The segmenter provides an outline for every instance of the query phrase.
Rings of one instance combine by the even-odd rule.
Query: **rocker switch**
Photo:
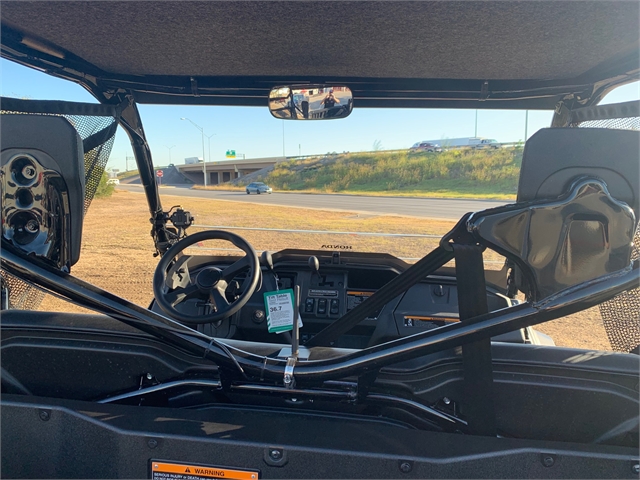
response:
[[[315,299],[313,298],[307,298],[305,303],[305,307],[304,309],[305,313],[313,313],[315,306]]]
[[[330,306],[330,313],[333,314],[338,314],[339,312],[339,300],[337,299],[331,299]]]
[[[318,299],[318,304],[317,313],[320,314],[326,314],[327,312],[327,299]]]

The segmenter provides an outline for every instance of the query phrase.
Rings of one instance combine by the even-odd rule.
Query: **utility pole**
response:
[[[525,121],[525,127],[524,142],[528,141],[527,140],[528,130],[528,110],[526,110]]]
[[[301,157],[301,144],[299,144],[299,157]]]
[[[177,145],[173,145],[170,147],[166,145],[164,145],[169,151],[169,164],[172,164],[171,157],[171,149],[175,147]]]
[[[207,181],[206,161],[205,152],[205,144],[204,139],[205,135],[202,127],[201,127],[191,120],[187,118],[183,117],[182,116],[181,120],[187,120],[193,125],[201,132],[202,138],[203,163],[204,186],[206,187],[208,182]]]

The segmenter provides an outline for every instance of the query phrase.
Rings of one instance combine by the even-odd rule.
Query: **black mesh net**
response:
[[[46,295],[44,292],[40,290],[20,279],[4,271],[0,271],[1,274],[5,280],[9,294],[8,298],[9,308],[24,310],[36,310]]]
[[[85,214],[96,193],[107,163],[115,137],[119,113],[117,108],[101,105],[54,101],[23,100],[10,98],[1,98],[0,115],[7,114],[26,114],[63,116],[75,127],[83,142],[84,151],[85,189],[84,208]],[[36,309],[44,297],[44,293],[20,279],[6,272],[0,270],[0,274],[4,277],[9,293],[9,307],[19,309]]]
[[[97,145],[89,150],[84,152],[85,176],[85,196],[84,207],[86,212],[97,190],[108,160],[115,138],[115,128],[112,133],[104,142]],[[83,141],[102,131],[108,132],[112,127],[116,120],[112,117],[84,116],[64,115],[75,127]]]
[[[603,321],[605,329],[613,350],[623,352],[629,352],[636,348],[640,343],[640,287],[621,294],[609,301],[605,302],[600,305],[600,311]],[[632,257],[634,260],[640,257],[640,228],[637,228],[634,238],[634,247]]]
[[[640,130],[640,117],[631,117],[629,118],[621,118],[586,121],[574,126],[578,126],[582,128],[604,128],[613,129],[636,130]]]
[[[640,346],[640,287],[620,294],[611,300],[601,304],[599,308],[605,329],[613,350],[623,352],[629,352]],[[598,128],[640,130],[640,117],[627,117],[593,120],[572,124],[572,126],[584,128]],[[636,229],[632,259],[640,258],[640,227]]]

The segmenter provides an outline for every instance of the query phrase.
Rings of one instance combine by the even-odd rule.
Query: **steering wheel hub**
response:
[[[208,290],[216,286],[222,278],[222,270],[216,267],[207,267],[198,273],[196,277],[196,283],[198,287],[202,290]]]

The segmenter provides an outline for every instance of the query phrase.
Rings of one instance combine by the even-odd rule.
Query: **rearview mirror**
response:
[[[272,115],[277,118],[283,119],[312,120],[344,118],[351,114],[353,106],[353,96],[351,91],[348,87],[342,86],[314,85],[304,85],[302,86],[283,86],[273,88],[269,95],[269,108]]]

